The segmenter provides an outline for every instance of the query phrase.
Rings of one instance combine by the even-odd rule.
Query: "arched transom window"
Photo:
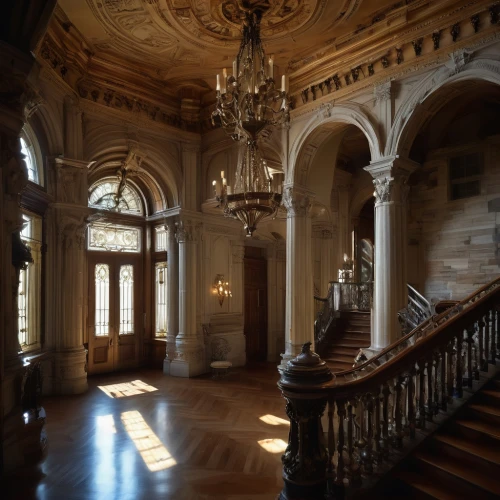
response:
[[[111,211],[139,215],[144,215],[143,205],[139,193],[130,184],[122,185],[118,179],[107,178],[98,182],[90,189],[89,205],[98,208]]]

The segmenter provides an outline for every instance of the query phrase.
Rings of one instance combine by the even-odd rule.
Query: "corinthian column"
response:
[[[86,272],[85,233],[87,225],[86,219],[88,214],[87,201],[87,162],[57,157],[55,161],[56,185],[56,202],[51,205],[55,223],[55,250],[52,262],[52,284],[55,302],[58,306],[54,308],[54,330],[49,341],[56,349],[53,383],[54,391],[60,394],[77,394],[87,391],[87,373],[86,352],[83,345],[84,311],[84,273]]]
[[[179,330],[176,340],[176,352],[175,357],[170,366],[170,372],[171,376],[188,377],[197,376],[205,371],[204,360],[204,345],[203,338],[197,334],[196,309],[197,283],[197,244],[199,237],[199,229],[194,221],[188,220],[182,220],[176,224],[177,230],[176,235],[179,246]]]
[[[400,337],[400,329],[397,315],[400,310],[407,306],[407,263],[406,254],[407,250],[406,205],[408,189],[407,182],[408,176],[419,165],[414,162],[396,157],[386,157],[365,168],[374,178],[375,194],[375,212],[374,295],[372,315],[371,348],[375,350],[383,349],[395,341]]]
[[[165,374],[170,374],[170,365],[172,360],[175,359],[176,341],[176,337],[179,330],[179,264],[178,245],[176,239],[176,228],[174,219],[167,219],[166,226],[168,230],[167,237],[167,281],[168,285],[167,292],[167,327],[166,350],[166,356],[163,366],[163,370]]]
[[[286,265],[286,308],[285,331],[285,352],[280,368],[284,368],[287,362],[301,352],[302,345],[307,342],[314,342],[314,310],[312,256],[312,228],[310,214],[310,210],[312,202],[312,196],[310,192],[294,186],[289,186],[284,188],[283,203],[287,210]]]

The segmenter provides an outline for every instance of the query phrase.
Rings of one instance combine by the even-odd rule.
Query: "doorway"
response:
[[[244,332],[246,340],[246,350],[247,360],[251,362],[259,362],[267,360],[267,261],[263,258],[244,257],[244,298],[245,302],[244,315]]]
[[[89,357],[88,368],[89,374],[117,371],[138,366],[140,362],[139,342],[142,337],[142,329],[140,319],[143,309],[140,292],[142,285],[142,269],[140,256],[119,254],[93,254],[89,259],[89,316],[88,320],[89,336]]]

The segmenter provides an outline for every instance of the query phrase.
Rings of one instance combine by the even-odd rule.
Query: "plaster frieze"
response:
[[[308,191],[302,190],[292,186],[287,187],[284,187],[282,199],[282,202],[287,211],[287,217],[304,217],[310,214],[314,195]]]
[[[395,79],[409,73],[448,62],[448,52],[451,46],[456,50],[471,48],[471,46],[484,46],[498,39],[499,35],[497,24],[490,24],[489,18],[488,5],[476,6],[481,8],[478,31],[469,33],[465,31],[454,42],[440,36],[436,46],[436,32],[444,32],[453,24],[447,13],[443,19],[450,23],[445,26],[436,27],[434,18],[428,21],[429,28],[426,34],[426,24],[421,23],[408,32],[402,33],[397,48],[401,48],[406,45],[413,45],[413,53],[405,52],[405,62],[397,60],[395,47],[388,44],[385,50],[385,55],[375,55],[372,50],[367,59],[350,60],[347,67],[335,65],[335,74],[325,80],[317,81],[300,90],[292,90],[292,100],[294,108],[291,113],[291,117],[295,118],[301,115],[299,110],[317,100],[324,100],[324,96],[330,96],[334,93],[337,99],[354,92],[358,92],[368,86],[367,81],[376,84],[377,79]],[[469,12],[462,12],[465,6],[453,12],[462,18],[457,20],[462,24],[471,24]],[[323,76],[328,70],[329,64],[325,61],[321,61],[320,69]],[[352,67],[361,69],[360,75],[356,78],[352,77]],[[416,32],[420,35],[418,39],[409,37],[414,36]],[[350,76],[346,82],[344,75]],[[395,38],[391,37],[391,45]],[[426,49],[422,55],[422,48]],[[311,66],[316,67],[318,62]],[[382,65],[384,59],[387,63]],[[418,50],[414,49],[417,44]]]
[[[57,237],[59,242],[65,250],[72,248],[76,248],[79,250],[85,250],[85,236],[88,224],[87,216],[86,212],[75,212],[70,215],[65,211],[63,214],[59,214],[57,221]]]

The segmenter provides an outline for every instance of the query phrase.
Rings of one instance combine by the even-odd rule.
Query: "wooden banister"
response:
[[[409,439],[414,439],[416,428],[425,429],[426,422],[432,421],[440,409],[446,410],[454,397],[462,397],[463,385],[473,388],[473,380],[479,379],[479,371],[488,371],[488,363],[495,363],[500,345],[500,278],[497,278],[442,313],[434,316],[393,344],[363,363],[349,370],[332,374],[321,359],[305,345],[303,353],[289,362],[278,384],[287,402],[287,413],[291,419],[289,445],[283,459],[285,485],[281,495],[282,500],[297,498],[323,498],[327,491],[332,498],[341,498],[346,485],[361,484],[362,478],[372,474],[374,465],[387,459],[391,448],[401,449]],[[323,439],[321,417],[328,404],[328,440]],[[314,471],[314,485],[305,480]]]

